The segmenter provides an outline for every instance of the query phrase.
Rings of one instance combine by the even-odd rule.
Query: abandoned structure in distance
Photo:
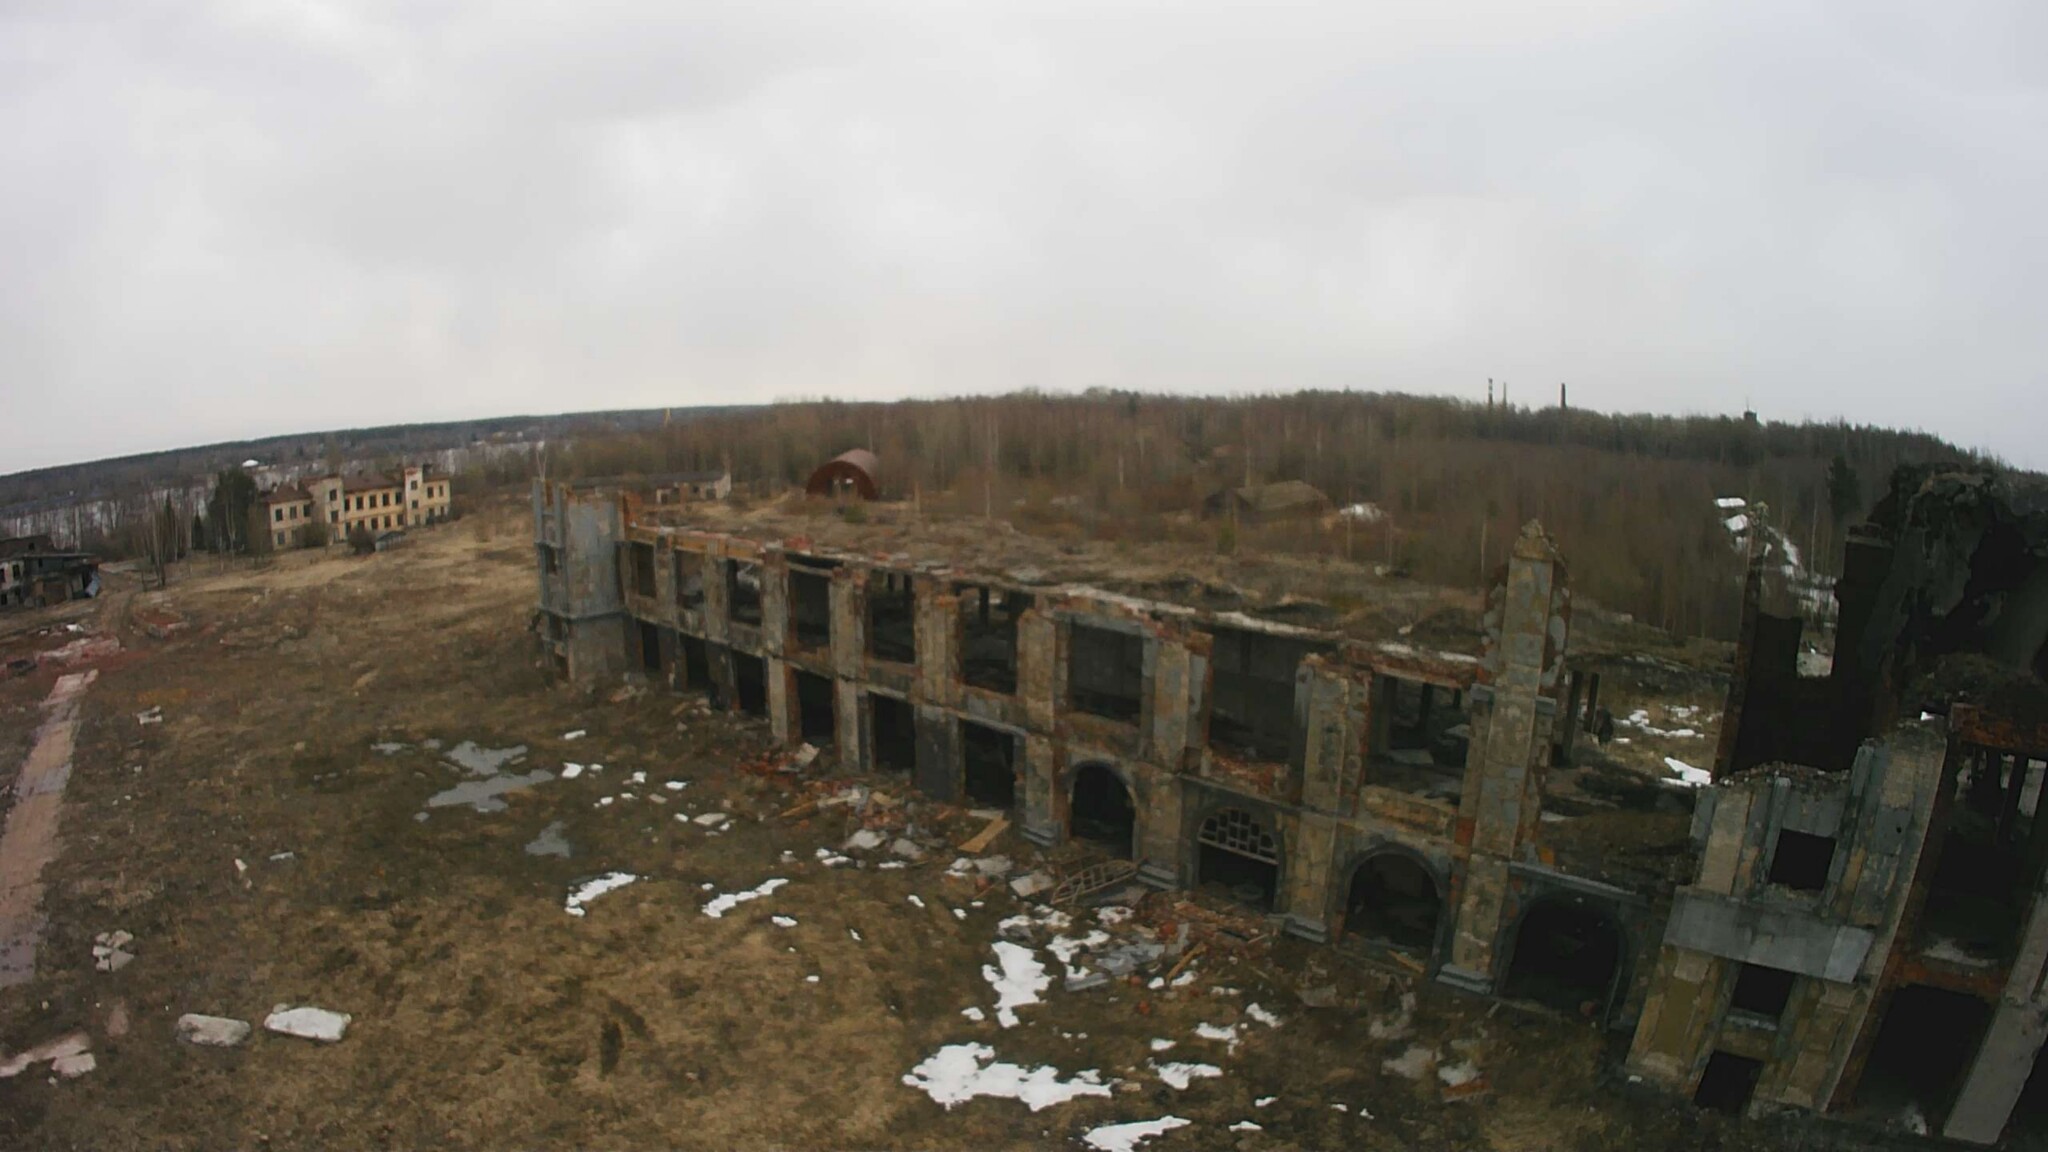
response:
[[[1572,843],[1576,821],[1546,811],[1545,775],[1591,721],[1599,676],[1573,656],[1566,566],[1538,526],[1525,527],[1490,591],[1478,652],[1443,652],[1012,573],[986,573],[689,529],[618,486],[536,483],[533,494],[542,653],[560,675],[582,685],[637,671],[768,719],[777,738],[829,746],[844,770],[900,772],[927,796],[1007,809],[1035,843],[1079,842],[1132,862],[1151,885],[1212,890],[1319,942],[1346,936],[1409,952],[1438,980],[1470,991],[1549,1003],[1633,1036],[1629,1069],[1714,1107],[1918,1115],[1951,1138],[1995,1142],[2022,1095],[2048,1016],[2048,920],[2038,896],[2048,837],[2033,830],[2048,740],[2040,704],[2048,652],[2048,505],[1983,472],[1903,472],[1846,557],[1835,665],[1823,678],[1798,675],[1799,619],[1766,602],[1765,555],[1754,555],[1742,637],[1711,785],[1693,794],[1691,885],[1596,864],[1598,847]]]

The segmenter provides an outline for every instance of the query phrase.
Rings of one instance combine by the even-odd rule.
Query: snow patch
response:
[[[585,905],[598,897],[637,881],[639,877],[633,874],[624,872],[611,872],[586,882],[571,890],[565,902],[565,911],[572,916],[581,917],[586,916]]]
[[[767,896],[788,883],[786,878],[770,878],[754,889],[719,896],[704,905],[702,910],[704,915],[710,918],[721,918],[728,912],[742,903]]]
[[[1156,1120],[1129,1122],[1097,1127],[1084,1134],[1082,1139],[1088,1146],[1101,1152],[1132,1152],[1142,1143],[1165,1132],[1188,1125],[1190,1120],[1170,1115]]]
[[[1040,994],[1049,987],[1051,979],[1030,948],[1000,940],[991,946],[996,954],[999,966],[983,965],[982,976],[998,992],[997,1019],[1003,1028],[1017,1026],[1016,1008],[1040,1002]]]
[[[1083,1096],[1109,1097],[1112,1089],[1101,1081],[1096,1069],[1085,1070],[1063,1081],[1057,1068],[1046,1066],[1030,1069],[1014,1064],[994,1061],[994,1049],[979,1043],[945,1045],[902,1077],[903,1084],[921,1090],[949,1111],[955,1105],[982,1096],[1017,1099],[1034,1112]]]

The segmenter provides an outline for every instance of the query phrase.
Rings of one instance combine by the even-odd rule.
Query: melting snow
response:
[[[1097,1127],[1084,1134],[1083,1139],[1087,1145],[1101,1152],[1133,1152],[1141,1143],[1174,1129],[1186,1126],[1191,1121],[1175,1116],[1167,1116],[1156,1120],[1131,1122]]]
[[[565,741],[575,740],[583,737],[587,734],[585,730],[578,729],[564,734],[561,738]]]
[[[964,1017],[972,1021],[981,1022],[986,1019],[986,1015],[982,1009],[976,1006],[970,1006],[963,1009],[960,1014]]]
[[[1238,1027],[1234,1025],[1226,1027],[1202,1023],[1196,1027],[1196,1035],[1203,1039],[1224,1042],[1233,1054],[1240,1041]]]
[[[1150,1041],[1150,1050],[1156,1053],[1168,1051],[1175,1047],[1177,1042],[1169,1039],[1155,1038]]]
[[[772,923],[777,927],[786,928],[792,928],[798,925],[798,921],[791,917],[780,915],[775,915],[770,918]]]
[[[1246,1011],[1248,1017],[1269,1028],[1276,1028],[1282,1023],[1282,1019],[1276,1014],[1256,1003],[1247,1004]]]
[[[1059,1070],[1048,1065],[1030,1070],[1018,1065],[994,1061],[994,1050],[985,1044],[969,1043],[944,1046],[902,1077],[903,1084],[921,1090],[946,1109],[980,1096],[1003,1097],[1020,1100],[1033,1112],[1083,1096],[1111,1096],[1111,1090],[1093,1069],[1078,1072],[1072,1079],[1061,1081]],[[1096,1146],[1105,1148],[1130,1147],[1112,1144]]]
[[[719,896],[704,905],[702,910],[704,915],[711,918],[721,918],[728,912],[742,903],[767,896],[789,882],[784,878],[770,878],[754,889]]]
[[[1699,787],[1712,783],[1711,775],[1708,771],[1696,768],[1675,758],[1665,757],[1664,764],[1676,774],[1678,783],[1687,787]]]
[[[1221,1068],[1211,1064],[1174,1062],[1163,1064],[1152,1064],[1161,1081],[1178,1090],[1185,1090],[1195,1078],[1220,1078],[1222,1074]]]
[[[582,917],[586,914],[584,906],[598,897],[634,882],[639,878],[634,874],[622,872],[612,872],[586,882],[571,891],[565,903],[565,910],[572,916]]]
[[[1235,1123],[1229,1126],[1229,1130],[1234,1131],[1263,1131],[1262,1126],[1249,1120],[1244,1120]]]
[[[584,766],[576,763],[565,762],[561,774],[562,779],[576,779],[584,772]]]
[[[1031,949],[1000,940],[992,945],[1000,966],[983,965],[982,976],[998,992],[997,1017],[1002,1027],[1009,1028],[1018,1025],[1015,1008],[1040,1002],[1040,994],[1049,987],[1051,980]]]

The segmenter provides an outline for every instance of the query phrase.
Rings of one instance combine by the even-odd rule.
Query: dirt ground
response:
[[[44,1067],[0,1084],[0,1148],[1073,1148],[1095,1126],[1176,1116],[1191,1123],[1146,1142],[1146,1149],[1712,1149],[1868,1146],[1868,1136],[1806,1121],[1742,1124],[1626,1083],[1599,1034],[1585,1022],[1450,992],[1358,951],[1292,941],[1200,953],[1179,988],[1123,982],[1067,993],[1042,928],[1030,940],[1052,986],[1002,1028],[988,978],[1001,921],[1028,909],[1003,887],[950,876],[951,849],[892,870],[886,845],[833,868],[819,860],[859,826],[851,805],[782,816],[806,796],[836,796],[840,787],[758,768],[768,753],[766,728],[659,692],[585,698],[540,674],[528,629],[534,594],[528,526],[509,508],[417,534],[398,550],[365,558],[298,553],[246,570],[189,565],[162,594],[124,583],[73,619],[122,641],[86,695],[57,858],[47,867],[49,924],[34,982],[0,992],[0,1052],[87,1030],[98,1067],[77,1079],[52,1080]],[[944,1046],[970,1043],[1065,1081],[1091,1068],[1113,1090],[1034,1110],[1015,1099],[981,1097],[945,1109],[904,1077]],[[173,1038],[176,1017],[194,1011],[258,1022],[278,1004],[314,1005],[353,1014],[345,1039],[330,1045],[258,1032],[241,1048],[199,1048]],[[472,777],[447,761],[461,742],[527,751],[509,770],[557,777],[507,796],[504,811],[428,806],[429,798]],[[57,672],[52,666],[0,683],[0,770],[12,779]],[[931,844],[963,841],[984,821],[912,798],[892,780],[868,780],[901,804],[874,810]],[[1486,1091],[1447,1101],[1436,1074],[1410,1080],[1383,1067],[1418,1046],[1481,1072]],[[134,961],[118,972],[94,971],[94,935],[117,929],[134,934]],[[618,870],[640,878],[568,914],[564,899],[580,882]],[[704,905],[774,878],[787,885],[712,919]],[[1155,1063],[1213,1064],[1221,1074],[1170,1088]],[[1173,895],[1158,894],[1119,929],[1176,917]],[[1040,854],[1010,832],[989,848],[1031,870]],[[135,625],[168,609],[187,625],[163,640]],[[571,855],[533,855],[526,848],[555,824]],[[62,641],[14,629],[16,647]],[[1106,918],[1077,909],[1075,937]],[[694,820],[729,810],[723,834]],[[603,769],[561,778],[570,762]]]

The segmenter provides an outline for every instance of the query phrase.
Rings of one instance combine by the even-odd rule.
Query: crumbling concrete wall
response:
[[[1870,1011],[1898,940],[1913,876],[1920,865],[1942,781],[1947,738],[1941,723],[1914,723],[1865,745],[1848,774],[1766,765],[1717,785],[1694,813],[1705,843],[1696,882],[1678,892],[1627,1062],[1631,1071],[1680,1091],[1692,1093],[1713,1051],[1724,1051],[1764,1062],[1751,1106],[1823,1110],[1835,1096],[1859,1038],[1878,1024]],[[1735,982],[1744,963],[1791,973],[1798,978],[1783,1015],[1768,1027],[1729,1008]],[[1825,883],[1817,890],[1793,889],[1773,880],[1772,861],[1785,832],[1832,838],[1836,845]]]

